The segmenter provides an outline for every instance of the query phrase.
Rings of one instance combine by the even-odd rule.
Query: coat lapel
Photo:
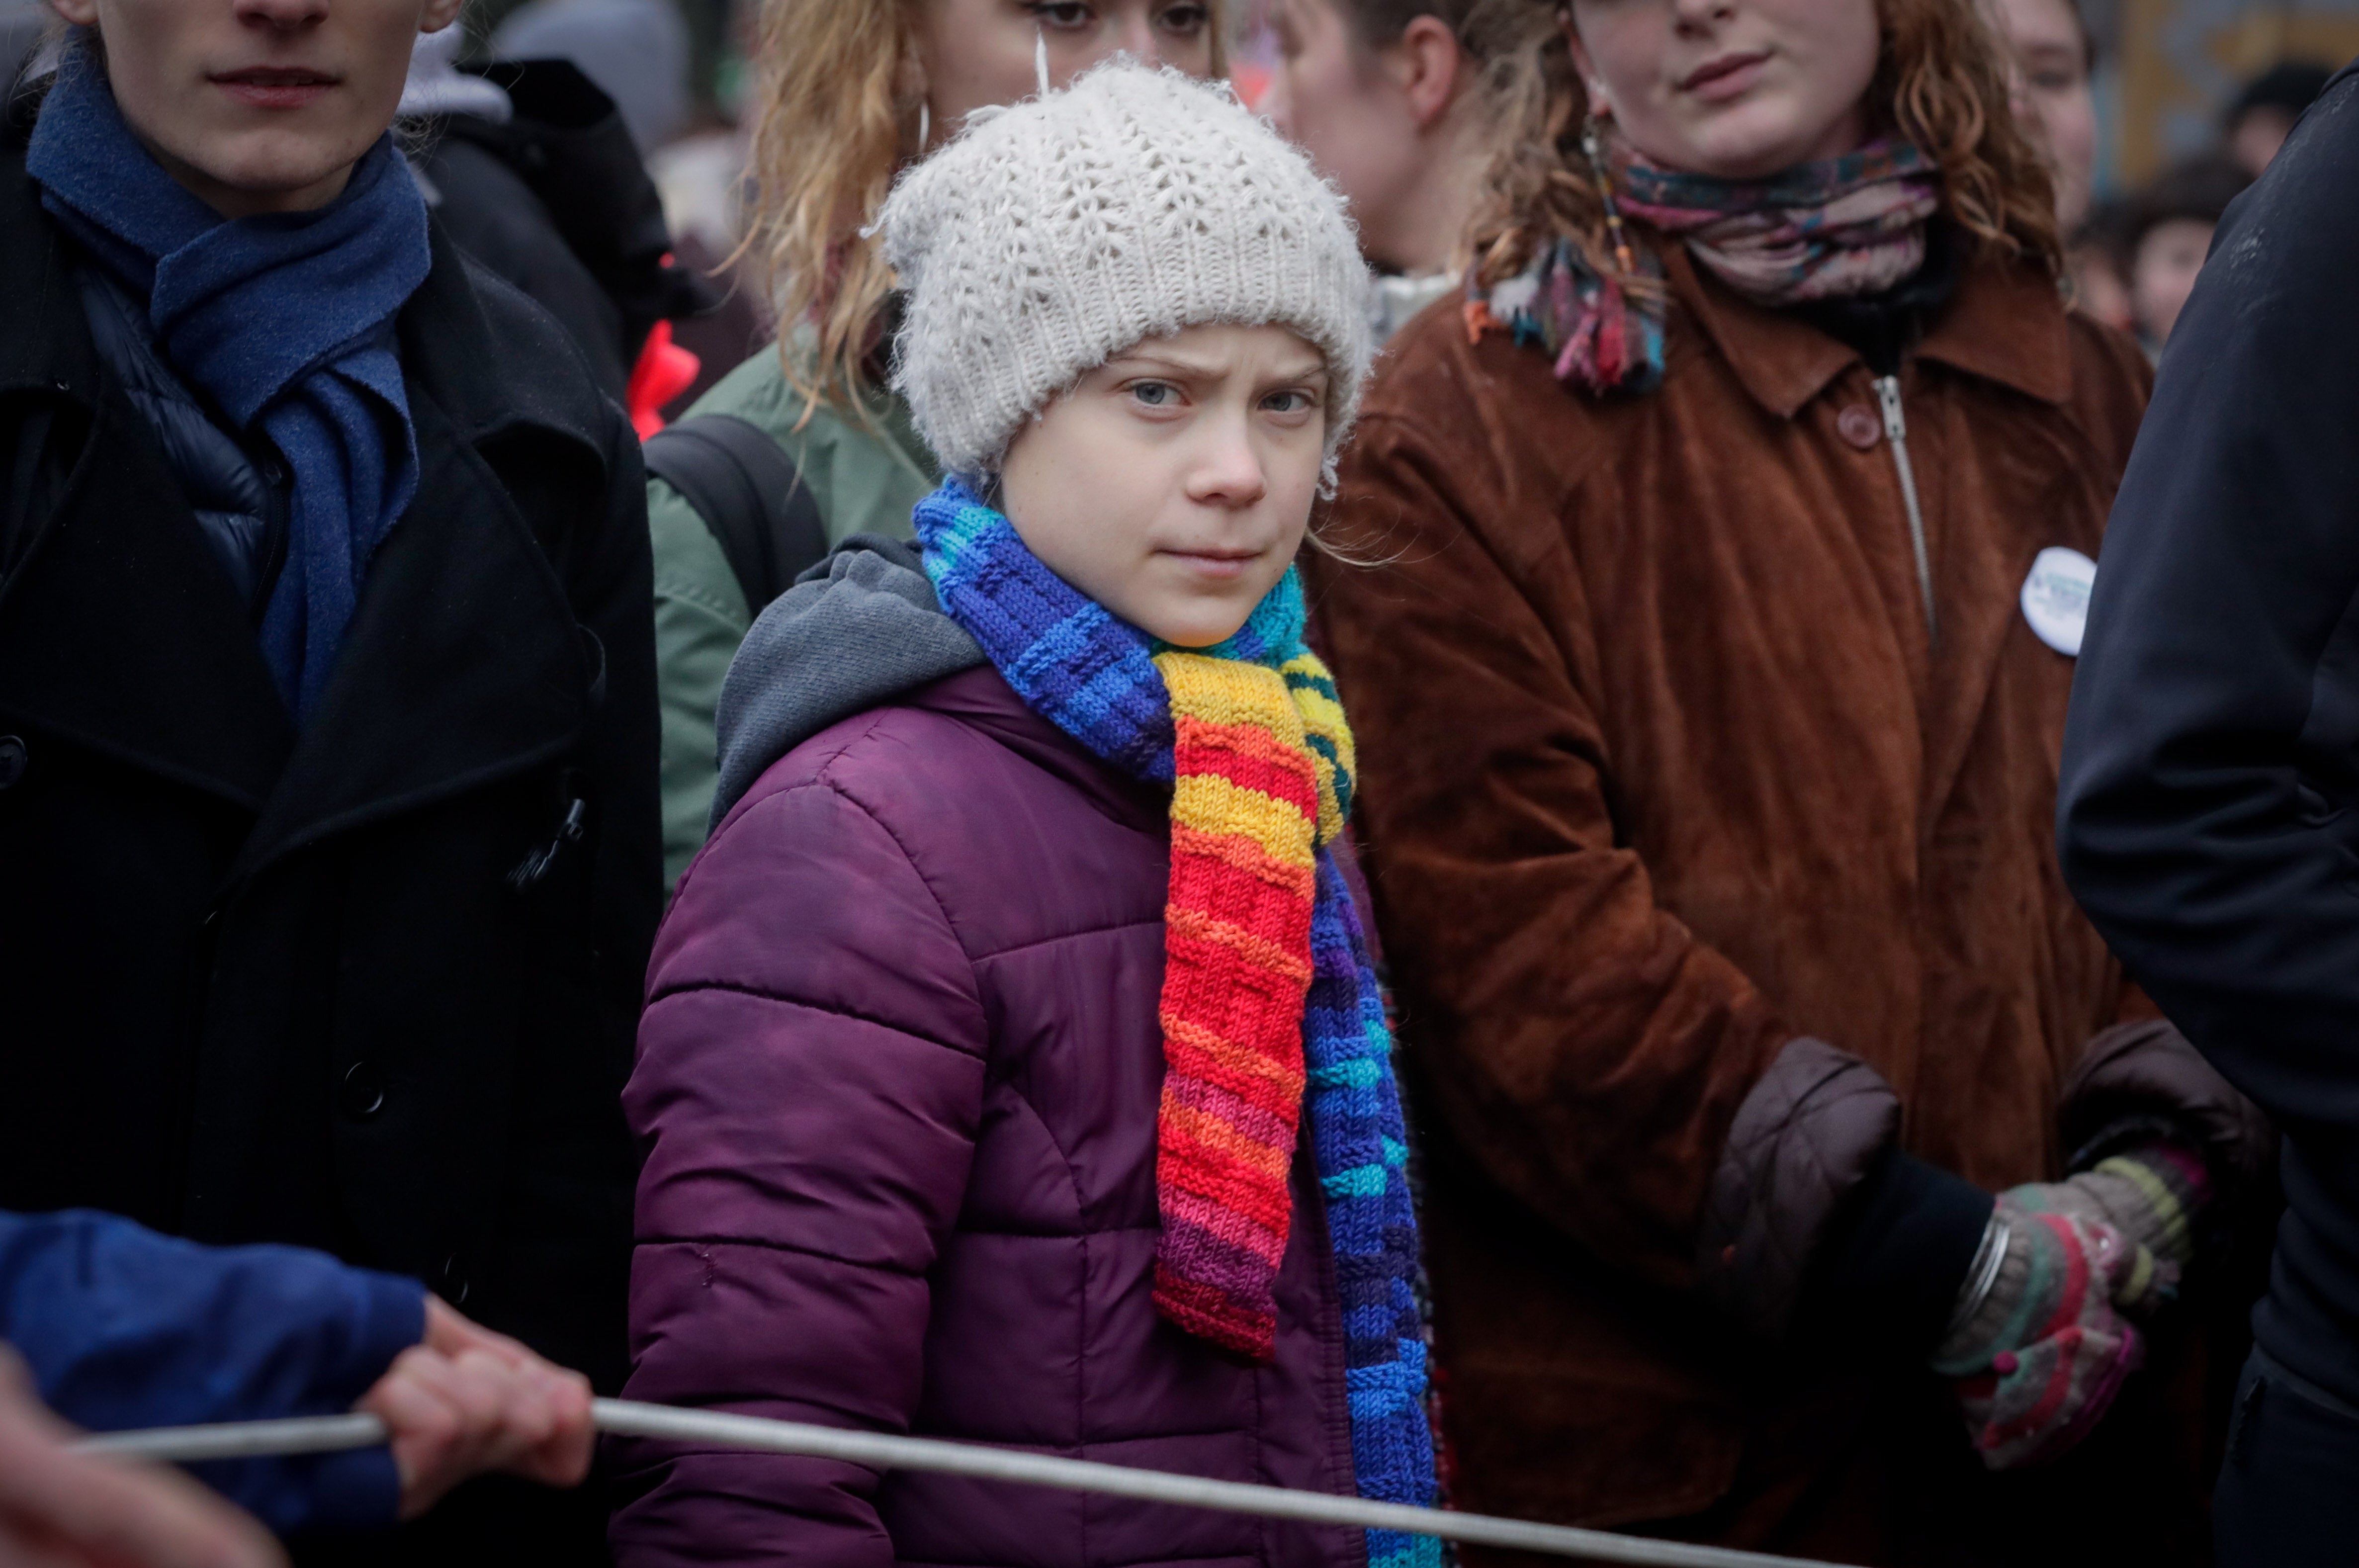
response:
[[[1984,738],[1992,703],[2020,700],[2003,687],[2020,614],[2018,590],[2042,544],[2078,544],[2094,553],[2093,542],[2050,534],[2051,518],[2104,517],[2110,496],[2073,493],[2103,488],[2060,407],[2071,396],[2072,368],[2069,313],[2053,278],[2036,266],[1984,261],[1970,266],[1950,307],[1931,323],[1908,377],[1914,467],[1923,494],[1944,595],[1943,644],[1926,698],[1926,797],[1928,831],[1940,822],[1975,746]],[[1958,533],[1971,520],[1975,536]]]
[[[355,612],[321,702],[232,871],[234,881],[324,837],[435,802],[545,762],[568,750],[588,724],[603,664],[594,644],[578,626],[548,560],[495,476],[432,395],[413,379],[409,390],[421,461],[418,496],[380,546],[364,578]]]
[[[1744,301],[1716,279],[1697,269],[1681,244],[1665,244],[1661,253],[1668,288],[1756,403],[1781,419],[1791,420],[1855,358],[1851,350],[1789,312],[1765,309]]]
[[[1954,297],[1907,357],[1901,375],[1910,430],[1911,467],[1921,494],[1943,615],[1941,648],[1928,664],[1919,720],[1926,744],[1926,822],[1937,822],[1981,728],[2012,633],[2018,587],[2040,543],[2076,543],[2064,538],[2003,538],[2028,517],[2088,515],[2092,503],[2080,496],[1970,493],[1966,483],[1995,488],[2011,474],[2078,473],[2087,467],[2082,454],[2046,450],[2064,445],[2057,408],[2071,397],[2072,370],[2068,313],[2052,278],[2037,266],[1980,258],[1969,262]],[[1857,354],[1793,313],[1750,307],[1694,267],[1680,246],[1665,253],[1669,288],[1755,400],[1767,411],[1790,420],[1854,370]],[[1954,538],[1960,519],[1975,519],[1987,537]],[[1966,452],[1977,443],[2001,456],[1966,465]],[[2013,462],[2007,447],[2040,450],[2039,462]],[[1865,385],[1847,381],[1864,406],[1874,406]],[[2020,396],[2025,417],[2014,419],[2007,393]],[[1888,526],[1906,528],[1896,495]],[[1904,612],[1913,619],[1919,613],[1912,598]]]
[[[60,243],[38,208],[17,156],[6,163],[0,200],[27,221],[0,225],[0,272],[28,303],[28,331],[1,334],[0,387],[78,405],[92,420],[60,502],[0,589],[0,713],[259,813],[231,874],[234,882],[322,837],[464,791],[561,754],[588,724],[603,656],[579,626],[547,557],[478,447],[520,426],[565,439],[545,447],[597,471],[595,407],[560,389],[518,388],[474,350],[488,338],[462,263],[437,231],[433,273],[404,313],[404,354],[422,468],[417,498],[377,549],[319,713],[299,735],[272,686],[248,617],[212,558],[154,440],[121,399],[103,394]]]
[[[110,398],[103,402],[60,505],[26,561],[0,589],[0,711],[114,757],[254,811],[269,792],[292,740],[292,727],[272,684],[242,604],[203,543],[198,525],[145,431],[125,429],[137,416]]]
[[[15,303],[10,332],[0,334],[0,394],[48,398],[90,422],[59,503],[0,587],[0,713],[253,811],[277,778],[293,737],[242,605],[212,559],[153,438],[121,398],[104,395],[67,256],[15,150],[0,166],[0,282]]]
[[[0,390],[64,391],[86,399],[95,395],[96,362],[71,280],[69,258],[55,226],[41,210],[38,185],[26,174],[24,147],[13,144],[0,153],[0,278],[9,290],[8,331],[0,334]]]
[[[1908,357],[1934,360],[2050,404],[2061,404],[2071,393],[2071,344],[2065,308],[2054,279],[2038,266],[1978,256],[1969,259],[1955,296],[1930,324],[1925,337]],[[1667,286],[1758,404],[1783,419],[1792,419],[1859,357],[1853,351],[1790,310],[1768,310],[1745,303],[1715,278],[1698,270],[1681,245],[1663,251]]]
[[[544,462],[603,474],[598,395],[586,379],[518,377],[483,349],[495,339],[473,289],[506,286],[475,278],[437,224],[431,229],[432,269],[399,317],[401,354],[421,465],[418,494],[372,558],[330,682],[231,875],[235,882],[321,839],[434,803],[538,766],[569,750],[590,723],[603,676],[603,652],[577,621],[549,560],[484,453],[512,434],[533,439]],[[548,353],[536,363],[566,363],[573,352],[553,321]]]

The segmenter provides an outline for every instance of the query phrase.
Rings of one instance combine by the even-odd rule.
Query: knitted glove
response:
[[[2194,1259],[2195,1222],[2212,1196],[2212,1181],[2201,1158],[2175,1144],[2159,1140],[2143,1144],[2102,1160],[2093,1169],[2058,1183],[2028,1184],[2011,1190],[2006,1196],[2028,1212],[2063,1214],[2111,1226],[2151,1254],[2158,1268],[2151,1293],[2158,1299],[2174,1294],[2180,1272]],[[2116,1300],[2119,1306],[2133,1307],[2129,1300]]]
[[[1935,1372],[1952,1378],[1973,1444],[1989,1468],[1996,1471],[2051,1458],[2071,1448],[2094,1427],[2143,1356],[2142,1341],[2114,1307],[2116,1297],[2134,1290],[2134,1275],[2156,1269],[2152,1256],[2109,1225],[2069,1213],[2031,1213],[2016,1203],[2012,1193],[1999,1197],[1982,1250],[1969,1269],[1952,1323],[1932,1363]]]

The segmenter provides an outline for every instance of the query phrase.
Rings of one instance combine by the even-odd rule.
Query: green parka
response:
[[[648,511],[653,550],[657,651],[662,724],[661,779],[666,887],[673,885],[703,843],[717,772],[714,718],[724,676],[754,615],[715,536],[684,497],[662,479],[648,479]],[[810,490],[831,545],[862,531],[909,539],[911,507],[940,483],[932,455],[913,430],[906,403],[886,392],[873,393],[858,409],[821,403],[805,417],[806,400],[789,385],[777,347],[766,346],[718,383],[682,417],[726,413],[754,424],[778,441]]]

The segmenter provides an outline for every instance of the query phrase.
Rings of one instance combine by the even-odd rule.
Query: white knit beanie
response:
[[[971,477],[994,472],[1020,425],[1082,376],[1142,341],[1198,324],[1285,325],[1323,353],[1329,376],[1327,473],[1355,414],[1372,351],[1365,310],[1367,276],[1342,197],[1265,122],[1249,114],[1226,88],[1119,60],[1079,77],[1066,90],[971,115],[960,136],[900,178],[880,213],[886,255],[905,294],[893,381],[945,471]]]

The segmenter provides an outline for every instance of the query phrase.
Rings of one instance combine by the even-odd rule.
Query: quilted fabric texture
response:
[[[2060,1121],[2071,1169],[2086,1169],[2106,1156],[2160,1137],[2179,1141],[2201,1154],[2212,1177],[2230,1192],[2248,1186],[2265,1175],[2276,1159],[2277,1135],[2265,1115],[2201,1057],[2176,1027],[2159,1018],[2121,1024],[2097,1034],[2063,1083]]]
[[[1086,73],[1062,92],[971,115],[962,135],[901,178],[879,215],[886,254],[907,295],[893,380],[946,472],[972,478],[993,471],[1019,424],[1085,373],[1144,340],[1204,323],[1287,325],[1324,354],[1332,381],[1326,436],[1329,467],[1353,420],[1373,347],[1365,310],[1368,278],[1343,200],[1292,147],[1220,85],[1119,61]]]
[[[1251,1364],[1174,1326],[1152,1302],[1158,1217],[1156,1123],[1165,1066],[1158,1018],[1169,874],[1167,792],[1125,778],[1028,709],[995,670],[978,667],[818,733],[765,771],[686,874],[659,938],[625,1113],[646,1149],[632,1283],[633,1397],[859,1428],[966,1439],[1215,1477],[1353,1494],[1351,1394],[1323,1200],[1306,1146],[1288,1170],[1293,1225],[1273,1285],[1277,1324],[1272,1359]],[[614,1453],[628,1496],[611,1530],[621,1568],[712,1563],[924,1563],[968,1568],[1365,1568],[1361,1533],[803,1459],[631,1443]]]
[[[1801,1036],[1788,1044],[1740,1106],[1712,1180],[1700,1232],[1697,1280],[1702,1292],[1734,1320],[1767,1340],[1783,1336],[1799,1298],[1804,1270],[1841,1199],[1858,1184],[1877,1155],[1896,1139],[1901,1119],[1898,1100],[1882,1076],[1866,1063],[1816,1039]]]

